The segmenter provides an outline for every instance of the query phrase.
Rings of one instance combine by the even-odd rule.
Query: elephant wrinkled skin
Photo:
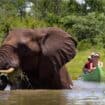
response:
[[[76,42],[69,34],[58,28],[48,27],[50,28],[32,29],[15,29],[10,31],[7,36],[4,40],[2,45],[0,48],[0,69],[4,70],[4,71],[10,68],[15,68],[16,71],[18,67],[19,68],[27,75],[27,76],[32,86],[32,88],[37,89],[69,89],[72,82],[64,65],[69,61],[74,58],[74,57],[76,54],[75,47],[76,49]],[[26,87],[20,87],[23,88],[28,88]]]

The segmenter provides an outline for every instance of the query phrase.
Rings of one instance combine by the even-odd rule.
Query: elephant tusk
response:
[[[7,74],[11,73],[16,69],[12,68],[10,68],[6,70],[0,70],[0,73],[7,73]]]

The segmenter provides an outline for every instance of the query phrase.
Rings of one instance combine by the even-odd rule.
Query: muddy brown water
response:
[[[72,90],[20,90],[4,91],[0,91],[0,105],[105,105],[105,83],[99,83],[89,82],[85,82],[80,80],[76,80],[75,82],[74,80],[74,86]]]

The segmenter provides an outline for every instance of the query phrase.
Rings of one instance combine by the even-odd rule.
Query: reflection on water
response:
[[[99,83],[85,82],[78,80],[79,81],[74,81],[74,88],[71,90],[21,90],[5,91],[6,92],[2,91],[0,93],[0,105],[105,105],[105,83]]]

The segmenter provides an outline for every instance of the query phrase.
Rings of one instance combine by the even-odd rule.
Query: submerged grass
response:
[[[99,52],[101,57],[100,60],[103,61],[104,65],[104,70],[105,68],[105,49],[97,49],[93,48],[91,49],[82,51],[78,51],[77,54],[74,59],[70,62],[66,64],[68,71],[72,77],[72,79],[76,79],[81,75],[82,71],[82,69],[84,65],[87,60],[87,57],[93,52]]]

